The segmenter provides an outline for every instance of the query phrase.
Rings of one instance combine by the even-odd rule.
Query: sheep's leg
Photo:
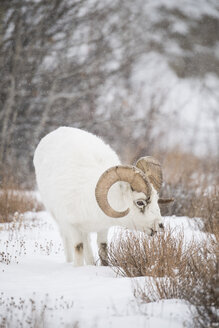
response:
[[[108,230],[103,230],[105,231],[98,232],[97,235],[97,241],[99,252],[100,259],[101,261],[101,265],[106,266],[108,266],[108,259],[107,244],[107,240]]]
[[[75,266],[79,266],[83,265],[83,243],[82,234],[76,229],[70,225],[66,225],[68,226],[62,227],[61,233],[63,241],[64,249],[67,263],[68,262],[72,262],[74,258],[74,264]]]
[[[94,259],[92,250],[90,240],[90,235],[88,233],[84,233],[83,236],[84,253],[84,255],[85,261],[87,265],[94,265]]]
[[[64,249],[66,260],[68,262],[72,262],[73,260],[73,251],[72,247],[71,240],[70,236],[62,236]]]
[[[71,241],[71,237],[70,232],[71,226],[69,225],[60,225],[59,223],[59,228],[63,243],[65,256],[67,262],[72,262],[73,260],[73,250]],[[54,214],[52,214],[54,218],[55,218]],[[57,219],[56,221],[58,222]]]
[[[73,227],[71,227],[71,234],[72,242],[74,257],[74,266],[83,266],[84,262],[84,246],[82,233],[77,229]]]

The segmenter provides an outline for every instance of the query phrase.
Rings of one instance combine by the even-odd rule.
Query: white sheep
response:
[[[163,227],[158,201],[158,195],[162,182],[162,172],[159,162],[151,157],[145,157],[140,159],[135,166],[121,165],[117,154],[97,136],[79,129],[68,127],[61,127],[47,135],[41,140],[35,151],[34,158],[34,163],[38,187],[47,210],[51,213],[58,225],[63,241],[66,258],[68,262],[74,261],[75,266],[83,265],[85,259],[86,264],[95,264],[91,248],[89,236],[89,232],[97,232],[97,240],[99,251],[102,255],[102,264],[107,264],[107,231],[112,226],[121,226],[131,229],[137,229],[151,235]]]

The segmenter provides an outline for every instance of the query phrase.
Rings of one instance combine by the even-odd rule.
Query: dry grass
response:
[[[186,300],[192,305],[191,309],[195,327],[218,327],[219,317],[218,311],[219,307],[219,273],[218,269],[219,247],[219,229],[217,228],[213,234],[206,234],[206,238],[197,244],[194,240],[187,242],[185,247],[184,235],[181,230],[177,235],[169,227],[164,234],[158,234],[151,238],[142,234],[126,231],[123,236],[119,235],[115,242],[110,245],[108,259],[109,264],[123,276],[132,277],[136,277],[143,276],[148,277],[143,281],[137,281],[134,285],[134,290],[135,296],[145,303],[164,299],[170,299],[174,298]]]
[[[27,255],[35,254],[39,254],[45,256],[56,255],[64,252],[62,243],[57,243],[53,240],[49,238],[45,235],[43,240],[42,235],[43,231],[51,230],[52,226],[45,221],[36,216],[32,216],[28,218],[22,215],[14,216],[13,221],[5,224],[0,225],[0,264],[4,264],[9,265],[12,263],[19,263]],[[27,238],[27,235],[34,233],[35,239],[31,239]],[[1,269],[4,273],[5,267],[3,265]]]
[[[193,154],[184,152],[177,148],[163,155],[163,167],[165,175],[165,181],[169,184],[175,186],[181,183],[186,186],[199,188],[200,186],[207,187],[219,184],[218,162],[218,158],[212,157],[201,157],[203,158],[198,157]]]
[[[210,327],[219,327],[219,293],[218,289],[219,285],[218,249],[218,245],[215,239],[211,235],[207,241],[202,242],[202,244],[193,249],[193,253],[188,254],[183,270],[174,275],[165,277],[162,279],[158,279],[155,275],[151,280],[147,280],[143,288],[139,285],[136,285],[135,293],[142,301],[147,302],[155,301],[161,299],[165,299],[174,298],[186,300],[190,305],[194,327],[199,327],[203,328]]]
[[[181,275],[186,269],[186,264],[188,256],[194,251],[195,245],[193,241],[184,249],[183,244],[184,236],[182,231],[178,234],[178,238],[175,238],[173,229],[167,228],[165,233],[155,235],[153,238],[149,237],[142,233],[129,231],[121,232],[117,237],[115,242],[111,243],[108,250],[109,264],[113,267],[117,267],[122,275],[130,277],[137,276],[165,277],[164,276],[174,277],[179,274]]]
[[[175,201],[173,207],[168,209],[163,207],[161,210],[162,214],[173,214],[180,216],[197,217],[201,218],[204,224],[204,231],[212,233],[216,228],[219,224],[219,186],[213,186],[210,191],[206,191],[205,189],[201,188],[197,191],[193,189],[187,190],[187,189],[175,191],[175,195],[173,190]]]
[[[162,215],[172,215],[194,217],[201,217],[204,221],[206,231],[213,231],[212,223],[215,227],[219,222],[219,181],[218,160],[215,158],[199,158],[189,153],[185,153],[176,149],[166,155],[163,163],[164,175],[164,185],[161,192],[161,196],[164,197],[173,196],[175,199],[174,205],[167,207],[161,207]]]
[[[204,224],[200,226],[204,238],[198,244],[193,240],[184,246],[184,236],[182,231],[174,238],[174,231],[167,229],[164,234],[160,234],[150,238],[138,233],[126,232],[117,238],[115,242],[109,246],[108,263],[123,276],[132,277],[147,277],[143,280],[139,278],[134,285],[134,294],[144,303],[165,299],[175,298],[185,300],[190,306],[193,322],[192,326],[198,328],[219,327],[219,267],[218,263],[219,257],[219,181],[218,160],[211,158],[199,158],[191,154],[181,152],[176,149],[163,157],[164,183],[161,193],[161,197],[175,197],[174,205],[160,207],[163,215],[175,215],[201,218]]]
[[[59,313],[64,309],[71,311],[74,305],[72,301],[65,300],[63,296],[59,297],[54,300],[50,300],[48,294],[46,294],[45,298],[40,301],[36,299],[36,294],[34,293],[32,298],[27,299],[21,298],[7,297],[1,292],[0,299],[0,328],[21,328],[25,327],[36,328],[40,328],[47,327],[52,318],[56,322],[56,327],[66,327],[63,319]],[[77,320],[72,322],[71,328],[78,328],[79,324]]]
[[[14,214],[18,215],[27,211],[38,211],[42,209],[42,204],[39,203],[33,193],[26,191],[20,188],[20,187],[13,178],[8,177],[0,182],[0,223],[9,222],[13,220]]]

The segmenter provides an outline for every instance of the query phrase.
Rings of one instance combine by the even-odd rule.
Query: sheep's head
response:
[[[136,227],[140,227],[149,234],[152,234],[160,228],[163,228],[162,220],[158,203],[167,203],[173,200],[171,199],[159,199],[158,195],[162,184],[162,171],[160,163],[155,158],[148,156],[139,159],[135,166],[115,166],[105,171],[101,176],[97,184],[95,192],[97,202],[99,206],[106,215],[115,218],[120,218],[129,215],[135,218]],[[108,192],[112,185],[120,181],[127,182],[130,186],[130,191],[132,200],[129,208],[121,212],[114,210],[110,205],[108,201]]]

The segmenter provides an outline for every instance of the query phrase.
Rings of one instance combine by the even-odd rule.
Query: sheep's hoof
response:
[[[109,266],[108,261],[109,260],[103,259],[100,258],[101,264],[101,266]]]
[[[107,243],[101,243],[99,253],[101,264],[101,266],[107,266],[109,265],[108,262],[107,245]]]

